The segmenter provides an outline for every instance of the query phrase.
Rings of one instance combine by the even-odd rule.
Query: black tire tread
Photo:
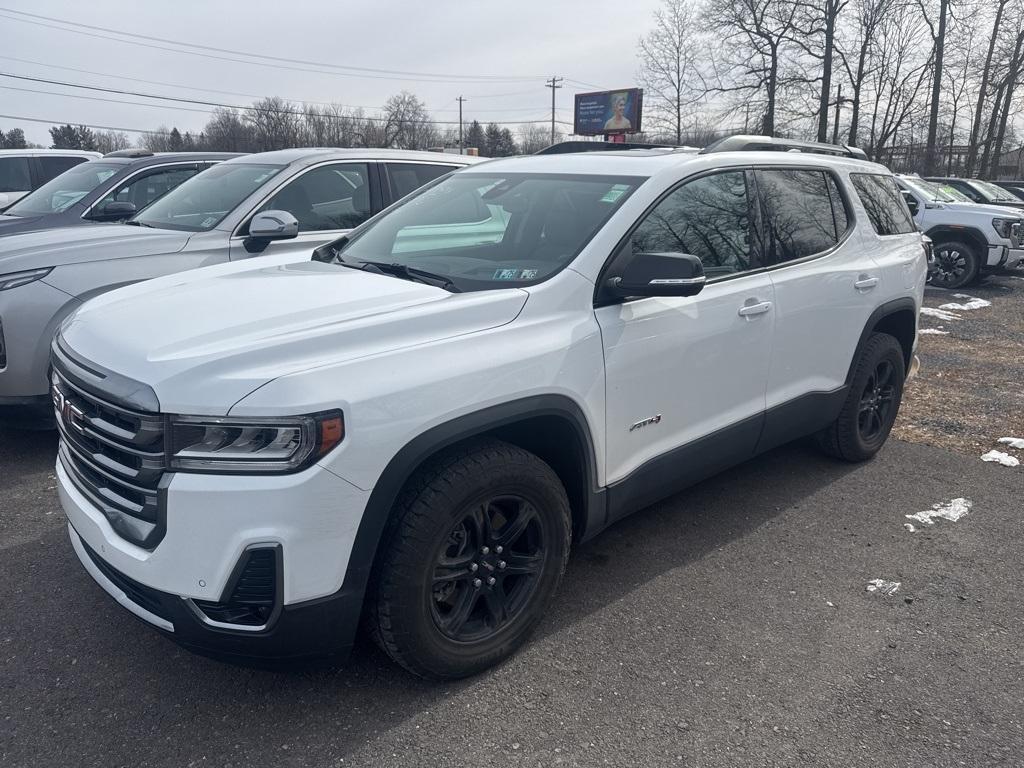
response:
[[[874,366],[879,356],[890,350],[896,351],[901,363],[900,372],[905,378],[905,368],[902,347],[897,339],[889,334],[876,332],[871,335],[865,344],[857,361],[847,398],[839,415],[833,423],[815,435],[817,445],[825,454],[847,462],[859,462],[867,460],[871,456],[864,456],[857,439],[857,412],[860,402],[860,384],[869,373],[868,369]]]
[[[406,645],[394,626],[394,612],[402,609],[399,584],[412,578],[414,554],[429,545],[429,537],[435,517],[446,512],[459,484],[479,477],[498,462],[516,465],[521,470],[529,467],[539,482],[556,484],[563,498],[562,521],[568,534],[558,573],[560,579],[568,562],[571,532],[571,514],[564,488],[552,469],[532,453],[498,439],[484,438],[466,443],[431,459],[411,476],[399,494],[384,533],[381,554],[369,591],[368,622],[371,637],[396,663],[417,676],[431,678],[449,677],[424,668],[405,651]],[[496,654],[496,661],[504,654]]]

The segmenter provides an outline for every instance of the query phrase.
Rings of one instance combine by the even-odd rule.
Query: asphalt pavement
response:
[[[367,644],[344,666],[325,664],[271,671],[227,665],[184,652],[127,614],[92,582],[71,551],[54,489],[54,435],[0,431],[0,766],[550,766],[1018,766],[1024,763],[1024,595],[1022,591],[1024,468],[1005,468],[925,446],[891,441],[873,462],[857,466],[837,464],[800,445],[782,448],[627,519],[576,551],[552,611],[528,646],[501,667],[468,681],[440,685],[413,679]],[[905,528],[909,515],[962,496],[974,503],[966,517]],[[901,583],[895,595],[866,589],[874,578]]]

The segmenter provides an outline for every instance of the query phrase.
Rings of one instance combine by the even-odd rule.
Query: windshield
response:
[[[281,171],[283,166],[257,164],[224,163],[199,173],[154,202],[130,220],[153,227],[196,232],[212,230],[234,209],[267,181]]]
[[[479,290],[528,285],[543,281],[569,264],[644,178],[579,175],[457,173],[407,199],[361,231],[334,253],[337,260],[353,266],[368,261],[423,270],[450,280],[457,290]]]
[[[1006,190],[998,186],[985,181],[977,180],[970,180],[968,183],[974,188],[983,194],[989,201],[1008,202],[1022,202]]]
[[[916,178],[900,177],[904,185],[927,200],[935,202],[958,202],[957,198],[948,193],[948,189],[942,189],[939,185]],[[964,196],[960,195],[964,199],[968,199]]]
[[[88,162],[79,164],[59,175],[22,199],[5,213],[11,215],[25,217],[45,215],[64,211],[68,209],[125,166],[120,164],[96,162]]]

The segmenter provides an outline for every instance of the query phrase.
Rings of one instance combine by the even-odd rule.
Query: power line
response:
[[[171,135],[170,132],[156,130],[118,127],[102,125],[83,123],[75,121],[59,120],[53,120],[0,114],[0,119],[5,119],[23,122],[27,122],[49,124],[56,126],[70,124],[95,129],[144,134],[165,135]]]
[[[8,8],[0,7],[3,13],[17,15],[5,17],[10,20],[123,43],[167,50],[149,43],[158,42],[194,50],[174,50],[174,52],[245,63],[279,67],[280,64],[300,65],[347,71],[334,73],[352,77],[366,77],[376,79],[407,79],[415,77],[425,82],[457,82],[461,83],[484,82],[523,82],[535,79],[541,76],[462,75],[389,70],[287,58],[190,43],[65,20]],[[200,51],[213,51],[219,54],[226,53],[247,58],[275,62],[274,66],[259,62],[227,58],[221,55],[211,55]],[[82,31],[86,29],[149,41],[144,43]],[[42,21],[74,26],[55,26]],[[321,74],[333,74],[328,71]]]
[[[186,104],[251,112],[268,111],[277,114],[287,114],[299,116],[306,116],[305,110],[269,108],[184,98],[102,87],[20,75],[0,71],[0,76],[21,80],[128,96],[135,96]],[[104,99],[100,98],[14,88],[13,86],[1,86],[13,90],[20,90],[47,95],[54,95],[139,106],[162,107],[162,105]],[[361,119],[374,122],[388,122],[388,118],[380,117],[345,115],[336,115],[320,113],[319,117],[330,119]],[[531,121],[519,120],[508,120],[504,121],[488,121],[503,125],[516,125]],[[429,122],[442,125],[458,125],[454,120],[447,121],[430,119]],[[212,110],[197,110],[181,107],[183,111],[204,112],[208,113]]]

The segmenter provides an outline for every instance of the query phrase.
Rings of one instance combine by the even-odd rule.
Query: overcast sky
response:
[[[64,0],[0,0],[0,72],[94,86],[244,105],[262,95],[278,95],[299,102],[335,102],[377,110],[391,94],[407,88],[424,100],[437,120],[457,120],[457,95],[465,95],[464,120],[516,122],[550,118],[550,91],[543,82],[552,74],[574,80],[557,92],[558,118],[570,122],[573,92],[634,86],[637,72],[636,41],[648,31],[658,0],[477,0],[371,0],[367,3],[339,0],[147,0],[128,4],[121,0],[91,0],[87,3]],[[144,129],[175,125],[182,130],[201,130],[211,109],[0,77],[0,114],[44,119],[46,124],[0,118],[0,131],[21,126],[30,141],[49,146],[49,121]],[[416,72],[420,77],[368,72],[308,72],[281,68],[325,69],[315,64],[242,63],[209,57],[245,58],[229,51],[369,69]],[[130,36],[143,35],[208,47],[204,57],[172,49],[180,46]],[[64,23],[11,14],[11,10],[59,19]],[[160,104],[148,106],[109,103],[95,98]],[[485,76],[493,79],[469,82],[457,75]],[[84,24],[129,33],[122,37]]]

